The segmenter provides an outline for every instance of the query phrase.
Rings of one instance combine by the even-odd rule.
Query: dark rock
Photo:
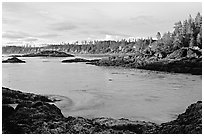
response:
[[[115,130],[119,130],[128,131],[139,134],[146,133],[147,130],[156,128],[158,125],[154,123],[141,121],[131,121],[127,119],[117,119],[107,118],[101,117],[103,118],[97,118],[93,119],[93,121],[96,125],[97,124],[103,125],[109,128],[111,128]]]
[[[168,59],[178,59],[184,57],[188,56],[187,55],[187,53],[188,49],[184,48],[180,48],[182,49],[179,49],[175,51],[167,56]]]
[[[38,134],[44,134],[49,133],[53,134],[68,133],[73,134],[77,133],[81,134],[102,133],[125,133],[123,132],[132,133],[128,131],[124,131],[116,130],[103,126],[98,125],[93,123],[92,120],[87,119],[80,117],[76,117],[78,118],[72,117],[66,118],[62,115],[61,110],[54,105],[48,104],[49,103],[45,103],[41,106],[33,107],[33,104],[19,104],[18,108],[14,111],[16,112],[10,116],[8,120],[3,122],[4,130],[3,132],[10,133],[16,133],[16,131],[11,131],[9,127],[11,123],[16,128],[18,128],[20,132],[17,133],[29,134],[33,133]]]
[[[76,58],[74,59],[64,60],[61,62],[66,63],[71,63],[84,62],[96,62],[100,60],[101,59],[89,60],[81,58]]]
[[[33,94],[31,93],[23,93],[19,91],[12,90],[4,87],[2,87],[2,103],[4,104],[8,104],[23,103],[34,102],[38,101],[47,102],[52,102],[54,101],[45,96]]]
[[[121,118],[123,119],[101,118],[88,119],[81,117],[72,117],[70,116],[66,118],[62,114],[60,109],[53,104],[50,104],[46,102],[39,101],[28,101],[22,100],[20,104],[14,109],[7,105],[3,105],[2,110],[3,110],[2,131],[5,134],[40,134],[125,134],[131,134],[135,133],[144,134],[152,134],[156,133],[163,134],[184,133],[191,134],[202,133],[202,102],[200,101],[194,104],[190,105],[184,113],[180,114],[177,119],[170,122],[164,123],[160,125],[151,122],[137,121],[132,121],[127,119]],[[13,92],[10,89],[4,88],[3,98],[5,97],[4,95],[8,95],[5,90]],[[16,93],[10,93],[12,97],[9,98],[15,98]],[[25,92],[25,97],[27,94]],[[19,92],[17,93],[23,93]]]
[[[14,112],[15,111],[14,108],[9,105],[5,104],[3,104],[2,107],[2,119],[5,120],[3,119],[8,118],[8,116],[12,115]]]
[[[74,55],[68,54],[64,52],[57,51],[45,50],[46,51],[36,52],[38,53],[33,53],[22,55],[16,55],[19,57],[74,57]],[[16,56],[14,55],[13,55],[14,57]]]
[[[2,63],[26,63],[26,62],[19,59],[15,57],[11,57],[13,58],[10,58],[6,60],[2,61]]]
[[[153,131],[152,133],[169,134],[201,134],[202,132],[202,103],[203,102],[199,101],[196,103],[192,104],[187,108],[185,112],[179,115],[177,119],[170,122],[165,123],[161,124],[158,128]]]
[[[197,50],[194,50],[190,48],[181,48],[168,55],[167,57],[163,58],[165,55],[164,53],[162,56],[160,52],[156,52],[153,56],[144,54],[127,55],[121,56],[117,56],[109,57],[108,59],[104,59],[94,62],[90,62],[89,64],[100,66],[117,66],[131,68],[145,69],[148,70],[161,71],[179,73],[190,73],[196,75],[201,75],[202,73],[202,63],[201,52]]]
[[[22,134],[23,133],[34,133],[37,128],[40,129],[42,126],[43,122],[47,122],[51,121],[60,120],[64,118],[59,108],[58,109],[55,105],[47,104],[49,103],[45,103],[41,106],[33,107],[33,105],[31,104],[19,104],[16,109],[14,115],[13,113],[10,117],[9,115],[9,122],[4,122],[4,126],[9,126],[9,124],[5,124],[12,122],[16,127],[20,128]],[[4,128],[7,130],[10,128]]]
[[[43,102],[39,101],[36,102],[35,101],[33,105],[32,103],[32,107],[35,108],[41,106],[43,106]]]

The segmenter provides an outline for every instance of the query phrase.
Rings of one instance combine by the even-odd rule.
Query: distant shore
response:
[[[183,48],[176,50],[170,54],[166,56],[165,56],[160,53],[151,54],[146,54],[138,52],[139,53],[133,54],[129,54],[115,56],[111,56],[106,59],[104,59],[94,62],[87,63],[87,64],[91,64],[99,66],[118,66],[130,68],[144,69],[147,70],[160,71],[178,73],[189,73],[195,75],[202,75],[202,53],[200,50],[196,50],[191,48]]]
[[[117,66],[129,68],[145,69],[147,70],[160,71],[176,73],[189,73],[195,75],[202,75],[202,51],[203,50],[190,47],[182,47],[182,48],[175,50],[172,52],[168,54],[159,51],[155,52],[151,51],[151,50],[146,53],[145,52],[127,53],[123,54],[119,53],[112,53],[98,54],[80,53],[82,54],[77,53],[69,54],[64,52],[56,51],[49,51],[49,50],[36,53],[27,54],[21,55],[11,55],[14,57],[74,57],[76,56],[84,58],[89,57],[101,58],[99,59],[94,61],[84,60],[80,59],[82,58],[73,59],[72,61],[68,60],[64,60],[61,62],[87,62],[87,64],[90,64],[98,66]]]
[[[64,117],[60,109],[53,104],[57,99],[53,98],[51,99],[47,96],[38,95],[30,93],[24,93],[20,91],[11,90],[11,89],[3,87],[2,90],[2,101],[3,105],[2,110],[2,124],[3,122],[2,132],[8,134],[18,134],[16,133],[25,134],[61,134],[89,134],[93,133],[98,134],[102,133],[105,134],[116,134],[120,133],[133,134],[135,133],[144,134],[193,134],[202,133],[202,100],[189,106],[185,112],[179,115],[177,119],[160,125],[156,124],[152,122],[138,121],[132,121],[124,118],[118,119],[108,118],[102,117],[100,118],[88,119],[81,117],[74,117],[70,116],[68,117]],[[14,108],[9,105],[12,104],[18,105]]]

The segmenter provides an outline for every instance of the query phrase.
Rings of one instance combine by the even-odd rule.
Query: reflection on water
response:
[[[188,105],[201,99],[202,95],[202,91],[201,87],[202,83],[201,76],[197,76],[185,74],[169,74],[162,72],[155,72],[143,70],[106,67],[99,67],[82,63],[61,64],[61,60],[66,58],[20,58],[28,62],[25,64],[2,64],[2,74],[3,86],[28,92],[51,95],[52,97],[56,97],[62,101],[57,102],[57,105],[61,108],[64,115],[67,116],[71,115],[75,116],[94,117],[99,117],[103,116],[107,117],[120,118],[122,117],[134,120],[140,120],[153,121],[159,123],[168,121],[174,119],[178,113],[182,113]]]

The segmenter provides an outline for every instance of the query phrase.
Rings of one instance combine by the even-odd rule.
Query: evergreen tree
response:
[[[160,32],[157,32],[157,36],[156,34],[157,40],[159,40],[161,39],[161,36]]]
[[[181,34],[182,30],[182,24],[180,20],[179,22],[175,23],[174,26],[174,35]]]
[[[195,42],[196,42],[193,36],[190,38],[189,47],[194,47],[195,46]]]
[[[200,48],[202,48],[202,37],[200,33],[197,35],[197,39],[196,37],[197,46]]]
[[[181,33],[183,37],[184,36],[185,37],[187,33],[187,28],[188,30],[187,26],[188,28],[188,24],[187,20],[184,20],[182,29]]]
[[[198,13],[195,19],[195,26],[199,28],[202,27],[202,17],[199,12]]]

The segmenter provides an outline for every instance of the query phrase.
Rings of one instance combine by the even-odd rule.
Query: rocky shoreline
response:
[[[95,59],[91,60],[80,58],[77,58],[73,59],[63,60],[62,63],[71,63],[84,62],[91,62],[89,63],[93,62],[97,62],[101,59]]]
[[[146,53],[142,52],[144,53],[139,52],[135,54],[129,55],[124,55],[112,56],[107,59],[103,59],[98,61],[92,62],[87,63],[87,64],[91,64],[99,66],[118,66],[130,68],[134,68],[150,70],[159,71],[169,72],[178,73],[189,73],[195,75],[202,75],[202,51],[193,49],[191,48],[181,48],[171,53],[167,54],[159,52],[155,52],[149,51]]]
[[[3,102],[2,111],[2,132],[5,134],[182,134],[202,134],[202,102],[200,101],[189,106],[186,111],[178,116],[177,119],[166,123],[162,123],[161,125],[150,122],[140,121],[132,121],[124,118],[118,119],[108,118],[102,117],[100,118],[88,119],[81,117],[74,117],[70,116],[68,117],[64,117],[59,108],[54,105],[54,102],[57,100],[50,99],[46,96],[43,96],[30,93],[25,93],[18,91],[12,90],[8,88],[2,87],[2,104]],[[10,104],[11,104],[18,104],[14,109]]]
[[[157,51],[153,51],[150,49],[148,49],[142,52],[138,52],[131,54],[112,55],[110,53],[108,58],[90,60],[82,58],[76,58],[72,59],[62,60],[62,63],[70,63],[85,62],[86,64],[90,64],[98,66],[117,66],[115,67],[121,66],[119,67],[133,68],[149,70],[160,71],[176,73],[189,73],[195,75],[202,75],[202,50],[200,49],[196,49],[189,47],[183,47],[181,48],[169,53]],[[4,63],[25,63],[25,61],[22,61],[15,57],[74,57],[74,55],[68,54],[64,52],[46,50],[40,52],[22,55],[13,55],[12,58],[1,62]]]
[[[34,53],[27,54],[21,55],[12,55],[12,57],[73,57],[75,56],[64,52],[56,51],[48,50],[44,50],[46,51],[42,51]]]

